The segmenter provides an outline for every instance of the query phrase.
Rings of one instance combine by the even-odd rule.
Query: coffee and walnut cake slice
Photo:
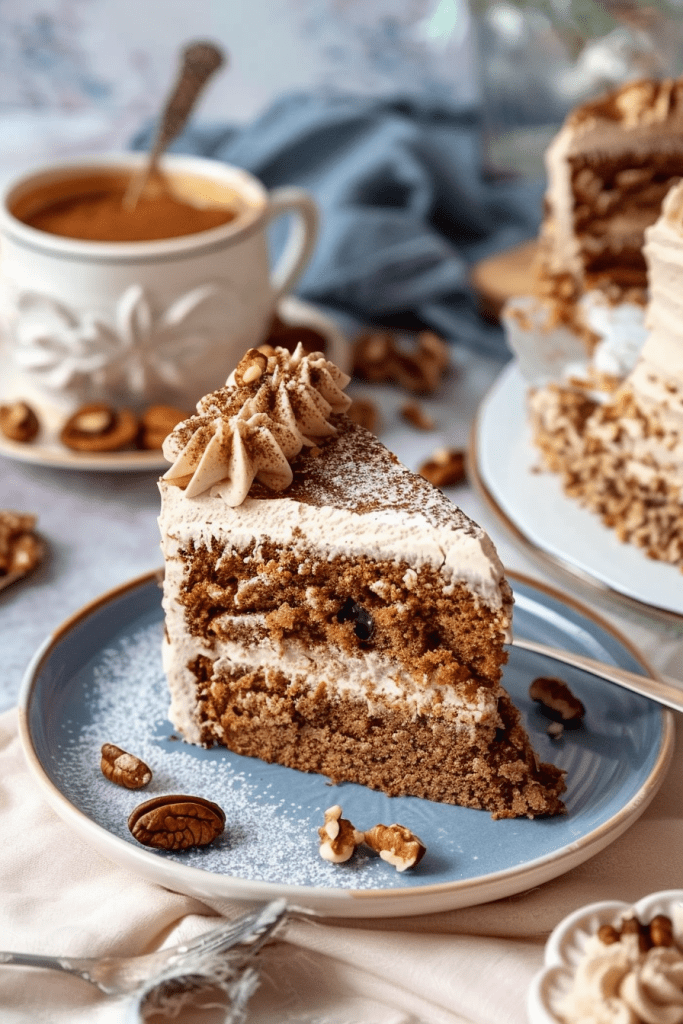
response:
[[[162,548],[166,559],[164,663],[171,692],[171,719],[190,743],[223,744],[235,752],[379,789],[390,795],[411,795],[490,810],[495,817],[534,816],[562,812],[563,772],[551,765],[538,763],[516,709],[500,684],[513,598],[490,538],[431,484],[407,470],[371,433],[347,419],[346,376],[320,354],[305,355],[301,346],[292,354],[283,349],[249,350],[225,386],[199,402],[198,414],[176,427],[163,448],[172,466],[160,483]]]

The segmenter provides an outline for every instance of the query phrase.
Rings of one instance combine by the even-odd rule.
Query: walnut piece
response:
[[[354,372],[358,377],[376,383],[393,381],[412,393],[421,394],[430,394],[438,387],[441,377],[449,365],[449,352],[447,344],[431,331],[421,331],[408,342],[404,339],[400,344],[398,334],[388,330],[375,330],[362,333],[354,343]]]
[[[454,486],[464,481],[465,477],[465,452],[459,449],[442,448],[436,450],[429,459],[419,467],[419,474],[437,487],[445,487]]]
[[[539,703],[542,714],[553,721],[561,723],[565,728],[579,728],[585,713],[585,708],[581,701],[573,695],[565,682],[557,677],[537,677],[532,683],[529,689],[529,695],[531,699]]]
[[[253,385],[260,379],[267,368],[268,362],[268,356],[263,352],[255,348],[250,348],[241,359],[234,371],[234,380],[237,387],[243,387]]]
[[[138,443],[141,448],[150,450],[161,449],[165,439],[178,424],[189,417],[190,413],[175,407],[161,404],[149,406],[140,417],[140,429],[138,437]]]
[[[378,409],[376,405],[371,399],[359,398],[353,400],[351,405],[347,411],[348,417],[355,423],[364,427],[372,433],[376,433],[379,419]]]
[[[623,919],[619,928],[607,924],[600,927],[597,933],[598,938],[604,945],[611,945],[620,941],[623,935],[637,935],[639,948],[642,952],[646,952],[653,947],[670,947],[674,945],[673,922],[668,916],[660,914],[653,917],[649,925],[642,922],[635,916]]]
[[[39,432],[40,426],[39,421],[33,409],[26,403],[22,401],[16,401],[8,405],[0,406],[0,430],[8,439],[25,443],[33,441]]]
[[[355,829],[351,822],[346,819],[342,818],[342,807],[335,804],[324,812],[325,824],[318,829],[320,840],[319,854],[322,858],[332,863],[343,863],[350,859],[358,845],[363,842],[364,834]]]
[[[426,848],[420,839],[404,826],[395,823],[389,826],[379,824],[364,833],[364,843],[378,853],[381,858],[395,867],[397,871],[402,872],[417,865],[426,853]]]
[[[14,580],[26,575],[38,565],[43,555],[43,543],[34,532],[37,519],[36,515],[8,510],[0,510],[0,585],[5,584],[10,577]]]
[[[101,749],[101,771],[108,780],[127,789],[140,789],[148,785],[152,778],[152,772],[142,760],[113,744],[105,743]]]
[[[169,795],[154,798],[143,803],[134,809],[128,819],[128,828],[135,839],[143,845],[157,849],[178,851],[209,844],[225,830],[225,814],[217,804],[199,797],[182,795]]]
[[[388,382],[393,380],[392,366],[396,355],[396,344],[393,332],[386,330],[364,332],[357,337],[354,343],[353,363],[354,373],[360,377],[374,383]]]
[[[430,431],[434,429],[435,423],[433,419],[423,409],[418,402],[413,401],[404,403],[400,409],[401,417],[417,429],[425,431]]]
[[[116,410],[102,403],[90,403],[77,410],[65,423],[60,434],[62,443],[73,450],[83,452],[107,452],[116,451],[134,442],[138,433],[138,419],[130,410],[122,409]]]

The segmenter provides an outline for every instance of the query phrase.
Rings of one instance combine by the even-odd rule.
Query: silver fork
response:
[[[248,963],[288,915],[285,900],[278,900],[210,930],[191,942],[143,956],[84,958],[38,955],[0,951],[0,966],[25,966],[56,970],[74,975],[94,985],[104,994],[114,996],[131,996],[128,1021],[140,1020],[146,1003],[153,1002],[158,1006],[171,1002],[178,1003],[187,992],[206,985],[220,985],[229,995],[236,1011],[227,1020],[240,1020],[247,1000],[257,985],[256,975]]]
[[[512,642],[512,646],[544,656],[578,668],[683,713],[683,685],[668,677],[657,674],[657,677],[638,674],[615,666],[604,663],[583,655],[558,649],[544,644],[515,636]]]

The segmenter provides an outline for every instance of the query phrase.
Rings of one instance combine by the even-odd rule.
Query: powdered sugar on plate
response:
[[[208,750],[190,746],[175,736],[166,716],[168,696],[161,660],[162,623],[153,622],[127,635],[122,635],[74,678],[73,684],[88,711],[85,722],[66,716],[61,731],[61,750],[54,770],[60,790],[72,803],[109,832],[134,844],[126,825],[129,814],[142,801],[162,794],[187,794],[218,802],[226,814],[226,831],[210,846],[179,852],[150,852],[207,871],[254,881],[283,884],[358,889],[404,887],[407,879],[363,847],[349,863],[338,865],[328,864],[319,857],[317,828],[322,824],[325,808],[343,800],[338,788],[330,788],[326,779],[232,754],[221,747]],[[129,791],[107,781],[99,770],[101,745],[110,741],[145,761],[153,771],[152,783],[142,791]],[[353,821],[362,830],[373,826],[376,821]]]

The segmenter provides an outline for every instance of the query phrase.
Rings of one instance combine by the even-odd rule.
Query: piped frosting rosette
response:
[[[173,464],[162,479],[185,489],[186,497],[196,497],[210,489],[232,507],[242,504],[255,478],[273,491],[282,491],[292,483],[291,461],[305,447],[311,447],[337,432],[329,417],[349,409],[351,401],[343,391],[351,379],[320,353],[306,354],[300,343],[292,354],[283,348],[250,349],[230,376],[225,387],[204,397],[197,405],[197,415],[179,424],[164,442],[163,454]]]

